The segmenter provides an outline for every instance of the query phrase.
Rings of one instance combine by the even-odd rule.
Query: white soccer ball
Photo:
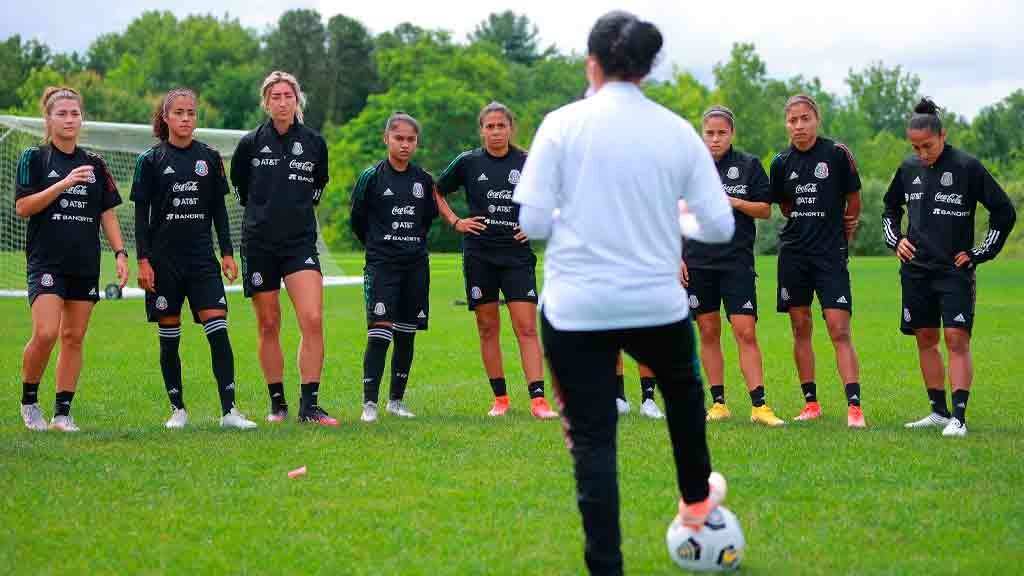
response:
[[[725,507],[719,506],[708,515],[703,527],[696,532],[680,523],[678,515],[668,527],[666,538],[669,555],[676,564],[686,570],[708,572],[734,571],[740,566],[745,546],[745,542],[741,527],[735,515]]]

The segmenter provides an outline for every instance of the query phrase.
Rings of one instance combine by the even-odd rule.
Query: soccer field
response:
[[[186,400],[193,423],[181,432],[162,428],[169,411],[159,370],[156,328],[145,323],[141,299],[99,303],[86,342],[85,365],[72,412],[83,433],[27,432],[18,417],[21,351],[30,333],[29,311],[23,299],[0,299],[0,370],[6,381],[0,418],[0,573],[503,574],[579,574],[585,571],[571,466],[557,421],[533,421],[509,323],[503,311],[503,347],[514,411],[500,421],[486,417],[492,399],[480,359],[473,316],[452,302],[465,298],[459,256],[432,256],[431,330],[419,335],[407,400],[417,419],[400,421],[385,414],[374,426],[359,423],[362,355],[366,331],[360,287],[335,287],[325,291],[327,356],[320,403],[343,421],[339,429],[264,423],[268,399],[255,353],[255,315],[239,293],[231,295],[230,331],[236,358],[239,408],[261,424],[254,432],[222,431],[207,343],[200,327],[186,324],[181,347]],[[726,505],[739,515],[748,542],[743,572],[753,574],[998,574],[1018,572],[1024,559],[1024,420],[1021,389],[1024,261],[1004,260],[984,265],[979,273],[974,349],[976,387],[968,409],[969,437],[942,439],[938,430],[906,432],[902,425],[927,411],[913,339],[899,334],[899,284],[895,257],[851,261],[855,303],[853,335],[860,357],[867,431],[846,430],[844,396],[821,315],[815,317],[819,396],[825,415],[820,421],[767,429],[753,426],[731,336],[726,332],[727,396],[734,420],[708,426],[713,463],[731,482]],[[638,417],[636,366],[627,360],[627,393],[635,411],[620,420],[619,456],[625,567],[632,574],[675,574],[665,550],[664,532],[676,509],[677,496],[666,424]],[[793,368],[788,318],[774,313],[775,259],[760,258],[760,339],[764,352],[768,403],[788,421],[803,403]],[[294,411],[298,404],[295,322],[286,304],[283,331],[288,399]],[[39,390],[46,415],[52,415],[54,358]],[[361,271],[361,255],[349,255],[339,261],[346,275]],[[309,475],[290,480],[285,473],[304,464]]]

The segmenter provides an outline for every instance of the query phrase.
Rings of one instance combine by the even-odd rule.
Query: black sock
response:
[[[749,391],[749,393],[753,407],[761,407],[765,405],[765,390],[763,386],[759,386],[754,389]]]
[[[39,382],[34,383],[23,382],[23,392],[21,400],[21,405],[29,405],[38,403],[38,392]]]
[[[965,414],[969,397],[969,390],[965,389],[958,389],[952,391],[953,417],[966,424]]]
[[[58,391],[56,394],[55,401],[54,416],[68,416],[71,408],[71,403],[75,393],[74,391]]]
[[[394,347],[391,360],[391,380],[389,394],[389,400],[403,400],[414,356],[414,341],[416,333],[415,325],[395,323],[394,327]]]
[[[301,393],[300,402],[300,413],[306,412],[313,407],[318,405],[318,397],[319,381],[311,381],[313,382],[302,383],[300,386]]]
[[[178,324],[171,326],[159,326],[158,330],[160,345],[160,365],[168,398],[174,409],[184,409],[180,355],[178,351],[182,327]]]
[[[544,398],[544,380],[540,380],[528,383],[528,394],[531,399],[540,398]]]
[[[845,390],[848,402],[848,406],[861,406],[861,392],[859,383],[853,382],[845,385]]]
[[[714,403],[725,404],[724,389],[724,385],[710,385],[710,392]]]
[[[800,384],[805,401],[806,402],[817,402],[816,391],[816,384],[812,381],[810,382]]]
[[[287,405],[282,381],[268,384],[268,392],[271,402],[271,411],[274,412],[287,411]]]
[[[950,418],[950,413],[947,407],[945,389],[929,389],[927,391],[932,412],[947,418]]]
[[[616,374],[617,390],[617,398],[626,401],[625,390],[624,375],[620,374]]]
[[[217,382],[218,389],[222,410],[222,415],[228,414],[235,404],[234,357],[227,331],[227,323],[224,317],[210,318],[203,323],[211,351],[213,373]]]
[[[364,402],[378,402],[380,382],[383,375],[387,351],[393,338],[391,327],[373,327],[368,332],[368,340],[364,356],[363,375],[363,382]]]
[[[491,378],[489,382],[495,397],[507,396],[507,390],[506,381],[504,377],[500,378]]]
[[[655,395],[655,391],[657,384],[657,379],[653,377],[641,377],[640,382],[643,401],[649,400],[653,400]]]

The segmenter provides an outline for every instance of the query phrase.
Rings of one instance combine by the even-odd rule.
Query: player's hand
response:
[[[91,179],[94,179],[94,167],[91,165],[84,165],[74,168],[63,180],[65,190],[79,184],[86,183]]]
[[[687,265],[686,265],[685,261],[681,261],[680,273],[679,275],[680,281],[684,288],[688,286],[689,278]]]
[[[957,268],[961,268],[970,267],[972,262],[970,254],[968,252],[960,251],[954,259],[954,263]]]
[[[916,251],[916,247],[905,237],[898,242],[896,253],[901,262],[908,262],[914,258]]]
[[[126,285],[128,281],[129,273],[128,261],[127,257],[122,253],[116,257],[116,267],[119,284],[119,288],[123,289]]]
[[[855,216],[848,215],[844,215],[843,220],[844,231],[848,240],[852,239],[855,232],[859,225],[859,217]]]
[[[137,278],[138,286],[142,289],[151,293],[155,292],[155,274],[147,258],[138,260],[139,269]]]
[[[727,199],[731,207],[734,208],[738,209],[740,206],[741,199],[731,196],[727,195]]]
[[[457,221],[454,227],[456,231],[464,234],[469,233],[469,234],[478,235],[487,228],[486,224],[483,222],[487,219],[481,215],[476,217],[464,218]]]
[[[222,258],[222,273],[229,281],[229,283],[233,283],[238,277],[238,267],[232,255],[224,255]]]
[[[517,241],[524,243],[528,242],[528,238],[525,233],[521,230],[519,226],[515,226],[513,230],[514,234],[513,238]]]

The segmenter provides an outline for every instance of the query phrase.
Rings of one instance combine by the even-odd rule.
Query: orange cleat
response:
[[[708,477],[709,495],[704,501],[687,504],[680,498],[678,506],[678,516],[681,523],[695,531],[701,530],[708,515],[725,500],[727,489],[727,484],[723,476],[717,472],[712,472]]]
[[[866,428],[866,424],[862,408],[859,406],[850,405],[848,409],[848,428]]]
[[[550,419],[557,418],[558,414],[552,410],[547,401],[542,397],[541,397],[531,399],[531,414],[538,419]]]
[[[503,395],[501,396],[495,397],[493,408],[488,412],[488,416],[495,417],[506,415],[510,407],[509,395]]]
[[[821,411],[820,404],[815,401],[813,402],[807,402],[804,408],[799,415],[794,418],[794,420],[799,421],[813,420],[819,418],[821,415]]]

